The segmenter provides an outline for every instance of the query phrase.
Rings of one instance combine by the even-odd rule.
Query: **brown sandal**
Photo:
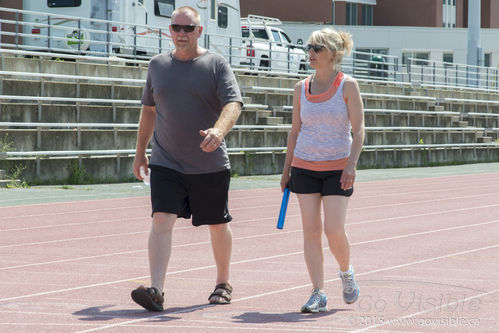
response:
[[[150,311],[162,311],[164,310],[163,306],[164,302],[164,293],[160,293],[158,289],[154,287],[148,288],[143,286],[139,286],[139,287],[131,292],[131,296],[134,302],[140,305],[146,309]]]
[[[212,304],[230,304],[231,301],[233,288],[232,287],[229,283],[222,283],[217,285],[216,286],[214,292],[210,294],[209,298],[208,299],[211,305]],[[213,297],[219,297],[219,299],[215,301],[216,300],[212,300]]]

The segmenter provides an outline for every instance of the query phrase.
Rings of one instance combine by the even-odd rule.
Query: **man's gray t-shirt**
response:
[[[213,127],[219,117],[223,107],[230,102],[242,102],[241,94],[234,75],[227,61],[219,55],[207,51],[200,56],[190,61],[181,61],[174,58],[171,53],[160,54],[152,58],[149,65],[147,79],[143,92],[141,101],[143,105],[156,106],[156,120],[152,144],[152,151],[150,164],[170,168],[185,174],[198,174],[218,172],[230,168],[225,141],[213,152],[205,152],[199,147],[204,138],[199,134],[199,130],[205,130]]]

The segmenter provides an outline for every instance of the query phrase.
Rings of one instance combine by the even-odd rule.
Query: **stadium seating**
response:
[[[25,165],[25,179],[66,179],[76,164],[94,177],[121,179],[130,177],[140,110],[140,98],[147,70],[147,62],[112,58],[85,57],[10,50],[0,50],[0,140],[11,145],[7,152],[0,152],[1,163]],[[479,91],[472,89],[412,84],[400,82],[358,79],[365,108],[366,135],[364,151],[359,162],[360,167],[397,167],[447,163],[499,160],[498,130],[499,126],[499,94],[495,91]],[[244,69],[235,69],[235,74],[242,91],[245,105],[236,126],[226,138],[233,172],[242,175],[279,173],[286,153],[287,136],[291,125],[293,87],[306,75],[287,75],[269,72],[261,73]]]

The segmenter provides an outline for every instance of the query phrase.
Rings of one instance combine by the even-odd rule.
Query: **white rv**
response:
[[[224,55],[234,64],[238,64],[241,50],[240,6],[238,0],[23,0],[23,7],[27,12],[23,15],[24,33],[23,43],[27,49],[49,50],[60,52],[80,52],[102,54],[114,53],[132,55],[153,55],[164,51],[173,47],[168,28],[173,10],[181,6],[191,6],[200,12],[205,35],[201,39],[201,44],[213,51]]]

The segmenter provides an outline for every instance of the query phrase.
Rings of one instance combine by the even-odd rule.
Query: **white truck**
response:
[[[173,47],[168,27],[170,23],[172,11],[181,6],[191,6],[199,11],[204,29],[200,43],[214,52],[224,55],[234,65],[239,65],[241,49],[240,22],[240,11],[239,0],[63,0],[23,0],[23,20],[24,34],[23,43],[26,49],[37,50],[50,50],[58,52],[82,52],[86,54],[105,55],[111,53],[127,55],[142,55],[151,56]]]
[[[241,19],[242,39],[243,52],[244,52],[241,62],[241,66],[254,69],[282,71],[289,72],[305,72],[307,69],[307,54],[300,45],[293,44],[291,40],[284,31],[276,26],[281,24],[280,19],[254,15],[248,15],[248,17]]]

